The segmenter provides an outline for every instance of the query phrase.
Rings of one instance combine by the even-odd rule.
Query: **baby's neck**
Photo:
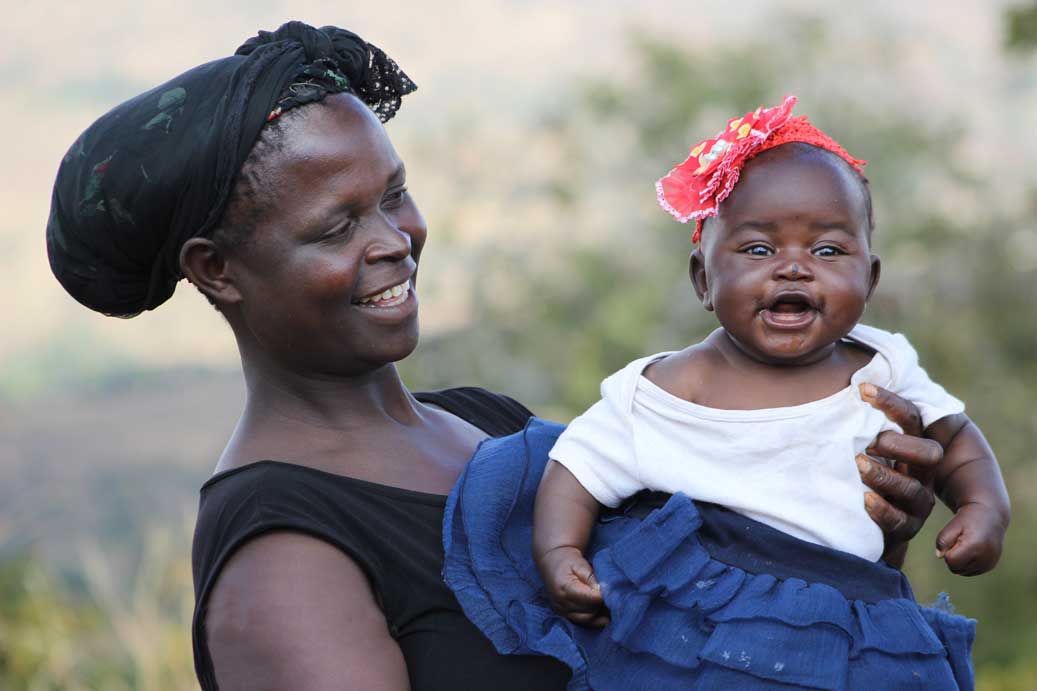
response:
[[[774,355],[756,352],[743,344],[732,334],[721,326],[708,336],[705,342],[716,348],[724,357],[729,366],[737,370],[750,372],[757,371],[762,376],[790,377],[801,376],[813,368],[823,368],[829,365],[832,358],[838,358],[841,340],[830,343],[807,352],[782,355]]]
[[[805,363],[793,365],[761,361],[752,357],[731,340],[723,329],[718,329],[704,341],[652,365],[644,373],[650,380],[673,394],[697,404],[718,409],[749,410],[795,406],[824,398],[847,387],[853,374],[871,360],[873,353],[856,342],[840,341]]]

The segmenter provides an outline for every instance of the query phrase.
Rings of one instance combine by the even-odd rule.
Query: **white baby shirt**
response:
[[[638,359],[602,381],[600,400],[571,423],[552,448],[550,457],[568,468],[600,503],[613,507],[642,489],[684,493],[695,499],[719,504],[801,539],[857,555],[873,562],[883,553],[883,534],[865,511],[863,497],[865,490],[854,459],[885,429],[902,430],[860,398],[858,384],[868,382],[892,391],[917,405],[925,427],[943,417],[964,411],[964,404],[931,380],[917,362],[917,354],[904,336],[858,324],[847,337],[877,352],[870,363],[853,374],[850,386],[825,398],[796,406],[754,410],[727,410],[704,407],[674,396],[642,376],[643,369],[669,352]]]

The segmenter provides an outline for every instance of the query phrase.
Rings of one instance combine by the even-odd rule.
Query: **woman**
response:
[[[350,32],[291,23],[250,40],[232,57],[202,65],[118,107],[95,123],[73,146],[59,171],[47,233],[54,274],[74,297],[95,310],[124,317],[155,308],[169,297],[184,275],[222,312],[237,339],[248,389],[246,407],[212,477],[203,487],[193,555],[197,601],[194,626],[196,669],[204,689],[495,689],[564,688],[569,672],[551,659],[499,656],[464,616],[439,574],[442,564],[440,533],[445,497],[480,440],[520,430],[531,413],[507,397],[472,388],[412,395],[393,366],[417,344],[416,268],[427,235],[424,221],[407,192],[404,167],[382,128],[414,85],[383,53]],[[899,564],[906,546],[933,506],[932,493],[918,481],[862,458],[862,477],[876,491],[870,511],[889,538],[888,559]],[[875,454],[923,466],[938,460],[938,448],[921,438],[916,410],[885,393],[878,405],[910,435],[887,434],[876,441]]]

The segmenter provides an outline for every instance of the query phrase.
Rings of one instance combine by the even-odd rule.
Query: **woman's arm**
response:
[[[567,468],[551,459],[546,467],[535,499],[534,514],[533,557],[544,581],[549,599],[556,610],[577,624],[600,627],[608,623],[600,587],[584,554],[599,512],[599,504]]]
[[[332,545],[300,533],[276,532],[249,541],[224,566],[210,596],[205,619],[208,646],[221,691],[315,691],[353,689],[368,691],[405,691],[409,689],[407,669],[400,648],[390,636],[384,614],[378,606],[367,578],[355,562]]]

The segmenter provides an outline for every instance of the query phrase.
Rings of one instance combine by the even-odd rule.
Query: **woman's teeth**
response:
[[[389,307],[401,304],[409,297],[410,287],[409,279],[403,283],[392,287],[380,293],[362,298],[358,301],[360,305],[365,305],[375,307]]]

